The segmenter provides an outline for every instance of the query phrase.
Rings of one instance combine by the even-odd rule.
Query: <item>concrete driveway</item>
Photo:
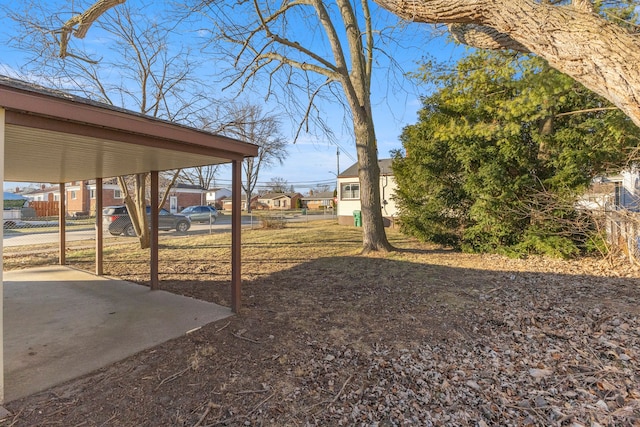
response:
[[[51,266],[24,270],[4,272],[4,340],[5,402],[29,395],[123,359],[136,353],[182,335],[193,329],[232,315],[230,308],[161,291],[151,291],[146,287],[120,280],[96,276],[89,273],[62,266]]]

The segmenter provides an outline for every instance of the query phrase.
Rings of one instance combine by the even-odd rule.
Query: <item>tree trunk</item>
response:
[[[569,6],[555,6],[547,3],[526,0],[374,0],[380,5],[401,17],[417,22],[454,24],[449,26],[458,40],[475,47],[498,49],[513,49],[532,52],[547,60],[551,66],[575,79],[591,90],[606,98],[628,115],[635,124],[640,126],[640,74],[636,66],[640,63],[640,38],[620,26],[592,13],[581,1]]]
[[[125,196],[124,200],[130,220],[140,241],[140,249],[146,249],[150,247],[150,239],[149,226],[146,211],[146,174],[143,173],[134,175],[134,188],[135,194],[133,198],[130,193],[124,177],[118,177],[118,181],[121,191]]]
[[[247,213],[251,213],[252,212],[251,205],[250,201],[252,196],[252,192],[248,191],[246,191],[246,201],[247,199],[246,205],[246,209]]]
[[[358,173],[360,184],[360,197],[362,217],[363,237],[363,253],[368,253],[372,251],[388,251],[393,249],[386,237],[381,207],[380,188],[380,171],[378,160],[373,121],[370,115],[365,119],[354,116],[354,127],[358,164]]]

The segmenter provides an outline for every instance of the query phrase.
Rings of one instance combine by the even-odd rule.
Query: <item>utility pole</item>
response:
[[[338,176],[340,172],[340,168],[339,164],[340,164],[339,160],[340,152],[338,147],[336,152],[337,158],[337,172],[336,177]]]

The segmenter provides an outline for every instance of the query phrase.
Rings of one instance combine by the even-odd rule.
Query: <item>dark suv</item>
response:
[[[110,206],[103,209],[103,216],[104,220],[108,225],[108,230],[111,235],[119,235],[123,234],[127,236],[135,237],[136,233],[128,214],[126,206]],[[162,208],[159,212],[159,224],[158,228],[161,230],[170,230],[174,229],[180,232],[185,232],[190,229],[191,222],[189,218],[180,214],[173,214]],[[150,214],[150,207],[148,205],[146,210],[148,218]]]

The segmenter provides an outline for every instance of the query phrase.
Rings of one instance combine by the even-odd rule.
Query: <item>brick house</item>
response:
[[[69,183],[65,186],[66,194],[66,216],[88,215],[95,216],[95,198],[96,184],[94,179],[89,181],[77,181]],[[201,187],[187,184],[177,183],[172,188],[163,207],[168,210],[176,212],[187,206],[203,204],[205,190]],[[103,180],[103,206],[124,205],[124,197],[115,179]],[[43,186],[39,189],[23,191],[22,195],[33,201],[59,202],[59,186]]]
[[[316,210],[327,209],[332,208],[334,199],[334,194],[332,191],[315,193],[312,191],[310,191],[309,195],[302,198],[302,206],[310,210]]]
[[[277,210],[286,210],[295,209],[299,200],[303,199],[301,193],[266,193],[258,196],[255,207],[256,209]]]

